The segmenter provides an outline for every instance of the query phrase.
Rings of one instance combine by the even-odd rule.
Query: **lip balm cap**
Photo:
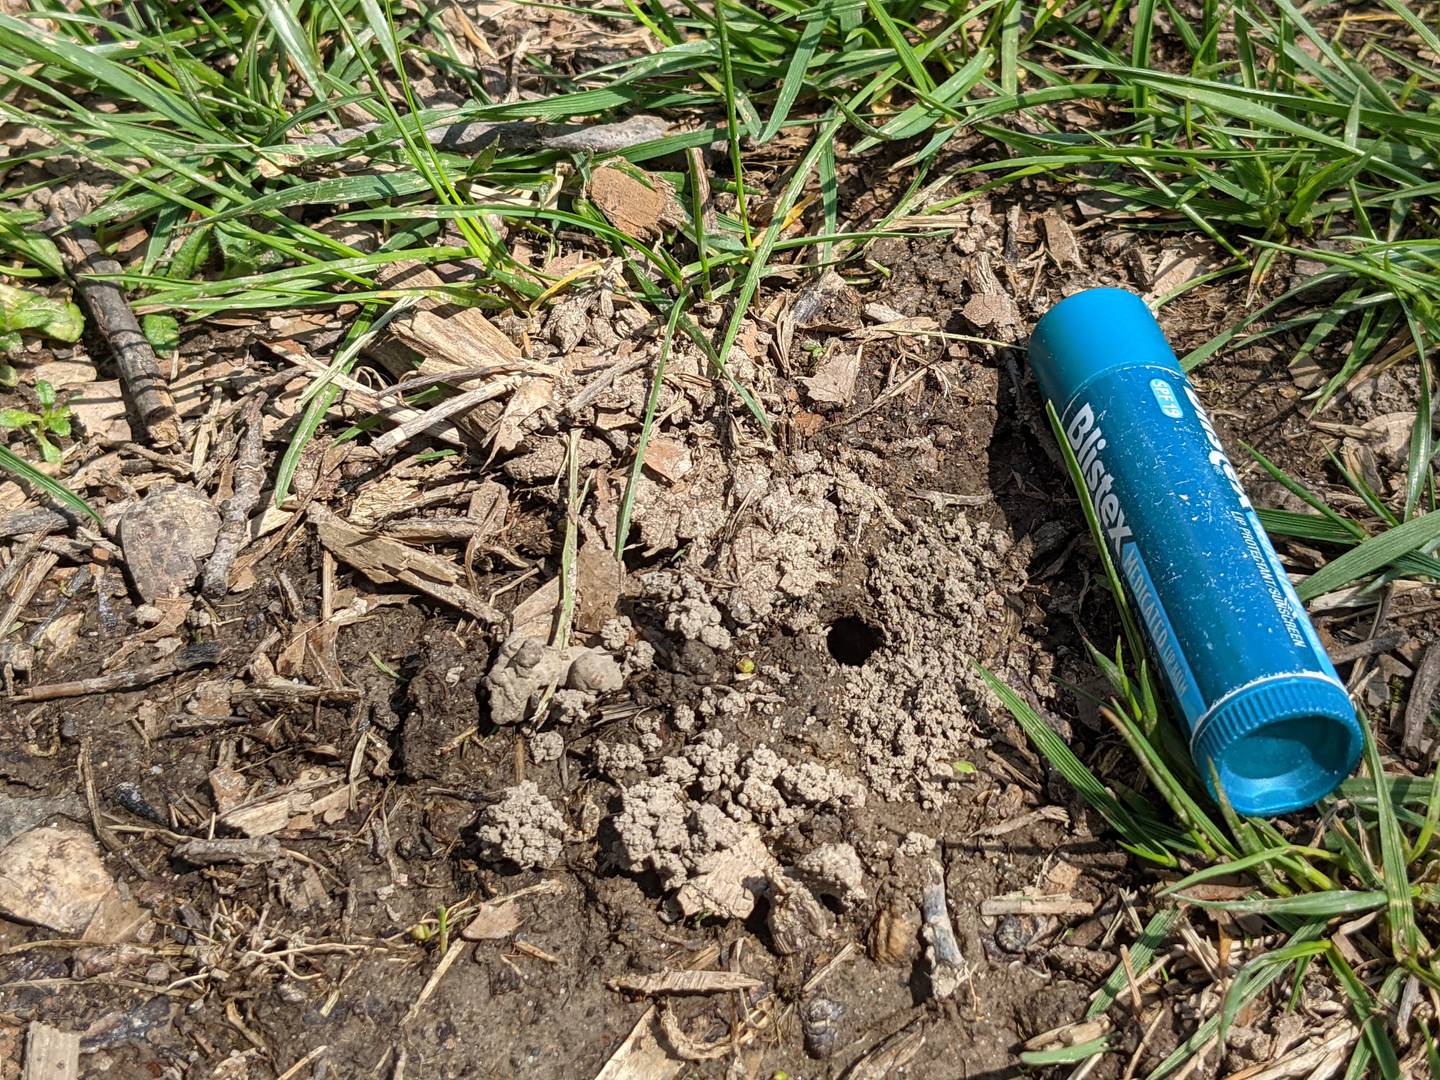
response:
[[[1181,373],[1179,362],[1147,305],[1138,295],[1123,289],[1099,288],[1076,293],[1050,309],[1038,322],[1029,341],[1030,365],[1043,392],[1061,413],[1086,381],[1107,370],[1134,365],[1159,365]]]
[[[1211,762],[1227,797],[1238,814],[1268,818],[1307,807],[1330,793],[1356,766],[1363,750],[1363,734],[1345,689],[1323,676],[1281,675],[1236,691],[1200,723],[1191,739],[1193,756],[1212,795],[1216,794]]]

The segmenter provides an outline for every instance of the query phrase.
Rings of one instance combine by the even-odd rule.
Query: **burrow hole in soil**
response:
[[[832,657],[841,665],[855,667],[863,665],[883,644],[883,634],[878,628],[856,616],[843,616],[831,622],[827,635],[827,647]]]

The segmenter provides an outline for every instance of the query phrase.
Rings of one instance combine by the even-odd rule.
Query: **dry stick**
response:
[[[188,647],[174,656],[155,664],[86,679],[35,686],[11,697],[10,701],[23,702],[45,701],[135,689],[147,686],[184,671],[216,663],[220,657],[221,649],[216,643],[205,643]]]
[[[265,475],[263,461],[263,427],[261,413],[267,397],[261,392],[253,397],[245,412],[246,429],[240,447],[233,478],[233,494],[224,504],[222,522],[213,552],[206,565],[202,585],[202,594],[212,600],[224,596],[228,590],[228,578],[231,567],[248,540],[249,517],[259,501]]]
[[[655,116],[637,115],[611,124],[555,125],[523,121],[497,122],[463,122],[427,127],[425,134],[431,145],[454,152],[473,153],[492,145],[513,149],[544,149],[568,152],[611,153],[662,137],[669,128],[667,121]],[[340,147],[369,135],[381,127],[377,122],[356,127],[302,136],[293,140],[291,145],[312,145]]]
[[[512,390],[525,378],[540,377],[538,372],[529,374],[505,376],[485,386],[468,391],[439,403],[413,419],[406,421],[373,441],[372,448],[377,454],[384,456],[419,433],[437,425],[451,416],[464,412],[479,404]]]
[[[1418,754],[1425,723],[1437,693],[1440,689],[1440,643],[1432,643],[1427,649],[1413,679],[1404,717],[1402,746],[1410,754]]]
[[[103,251],[90,230],[76,223],[52,234],[76,290],[97,329],[110,346],[127,397],[151,444],[162,449],[180,443],[179,417],[157,359],[120,286],[97,276],[121,275],[123,268]]]

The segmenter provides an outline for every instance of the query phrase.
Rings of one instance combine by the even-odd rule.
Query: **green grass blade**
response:
[[[832,11],[832,3],[826,2],[820,4],[806,15],[802,30],[789,62],[769,118],[755,140],[762,145],[770,140],[782,127],[799,95],[806,85],[808,70]]]
[[[1152,915],[1140,935],[1130,949],[1130,969],[1138,973],[1148,968],[1153,958],[1183,917],[1183,911],[1177,907],[1166,907]],[[1085,1014],[1086,1019],[1092,1019],[1107,1012],[1117,997],[1128,988],[1130,977],[1125,965],[1117,964],[1098,991],[1096,997]]]
[[[1163,865],[1176,865],[1175,857],[1166,850],[1163,843],[1125,808],[1032,708],[1011,689],[982,666],[976,665],[979,673],[1039,751],[1052,765],[1111,826],[1148,858]]]
[[[309,38],[297,19],[287,0],[261,0],[261,6],[283,49],[286,57],[293,65],[318,99],[324,101],[326,96],[320,61]]]
[[[1302,600],[1309,601],[1389,566],[1398,558],[1426,547],[1440,540],[1440,511],[1433,511],[1403,523],[1382,534],[1367,539],[1323,566],[1299,585],[1296,590]]]
[[[1177,899],[1208,909],[1223,910],[1238,914],[1251,914],[1275,917],[1296,916],[1311,919],[1324,919],[1357,915],[1383,907],[1387,904],[1387,894],[1380,890],[1335,890],[1331,891],[1280,897],[1261,897],[1252,899],[1228,901],[1215,901],[1181,895]]]
[[[99,514],[83,499],[63,484],[40,471],[5,447],[0,447],[0,467],[10,472],[22,481],[47,495],[54,500],[98,522],[102,521]]]
[[[636,493],[643,467],[646,450],[652,434],[658,403],[675,331],[684,307],[684,301],[682,297],[673,302],[666,324],[655,369],[647,397],[642,425],[635,447],[635,453],[617,517],[615,557],[623,562]]]
[[[1431,366],[1425,344],[1426,336],[1414,316],[1407,311],[1407,320],[1416,349],[1419,378],[1419,392],[1416,408],[1416,417],[1412,427],[1407,464],[1405,505],[1402,519],[1409,520],[1413,517],[1431,478],[1431,462],[1434,455],[1434,417],[1431,393]]]
[[[1384,769],[1370,723],[1362,716],[1365,763],[1375,790],[1382,876],[1386,894],[1392,953],[1399,964],[1415,958],[1419,950],[1419,934],[1407,870],[1407,850],[1396,815],[1395,807],[1384,785]]]

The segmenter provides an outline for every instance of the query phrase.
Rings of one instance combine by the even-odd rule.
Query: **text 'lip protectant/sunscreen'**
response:
[[[1031,366],[1042,391],[1052,404],[1078,461],[1092,506],[1155,657],[1187,724],[1192,757],[1208,786],[1216,773],[1230,803],[1242,815],[1269,816],[1307,807],[1332,791],[1356,767],[1364,741],[1356,714],[1188,379],[1148,307],[1138,296],[1120,289],[1091,289],[1065,299],[1040,319],[1029,342]]]

